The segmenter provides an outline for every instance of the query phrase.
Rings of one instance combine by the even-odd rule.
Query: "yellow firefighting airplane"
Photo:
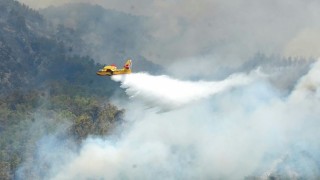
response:
[[[104,68],[99,70],[96,74],[102,76],[109,76],[123,74],[129,74],[131,73],[132,61],[129,59],[128,59],[125,64],[123,68],[121,69],[117,69],[117,68],[114,64],[105,66]]]

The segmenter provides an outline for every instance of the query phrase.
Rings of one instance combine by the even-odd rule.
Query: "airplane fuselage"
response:
[[[131,72],[132,62],[129,58],[125,64],[122,69],[117,69],[117,68],[114,64],[110,65],[104,66],[104,68],[99,70],[99,71],[95,73],[100,76],[108,76],[124,74],[130,74]]]
[[[99,70],[96,74],[100,76],[110,76],[115,75],[126,74],[130,74],[131,72],[131,70],[129,69],[118,69],[114,70],[106,69],[108,70],[101,69],[103,70]]]
[[[129,61],[130,63],[130,67],[129,64],[124,66],[124,68],[120,69],[116,69],[118,68],[114,65],[110,65],[106,66],[102,69],[99,70],[96,74],[100,76],[108,76],[124,74],[130,74],[131,72],[131,67],[130,69],[131,64],[131,60]]]

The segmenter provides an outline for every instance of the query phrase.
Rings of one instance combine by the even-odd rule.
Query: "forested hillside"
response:
[[[0,45],[0,68],[1,72],[0,77],[1,89],[1,93],[17,90],[32,88],[50,84],[53,81],[57,80],[62,83],[70,83],[77,84],[83,87],[90,85],[90,90],[98,86],[104,89],[104,93],[107,91],[111,92],[115,84],[107,84],[111,81],[107,81],[95,76],[91,75],[103,65],[97,64],[88,56],[81,57],[75,54],[70,53],[69,47],[55,34],[51,32],[50,27],[40,14],[14,1],[8,0],[1,2],[1,10]]]
[[[13,0],[0,0],[0,7],[0,179],[14,179],[16,171],[22,162],[29,163],[33,161],[34,152],[37,142],[45,136],[56,132],[63,127],[64,140],[77,143],[89,135],[105,135],[109,133],[114,125],[121,122],[124,111],[109,103],[108,99],[117,89],[117,85],[107,78],[95,76],[95,72],[103,65],[97,63],[89,56],[75,53],[65,39],[71,38],[76,39],[72,34],[61,36],[52,27],[38,12]],[[26,179],[40,178],[35,175],[29,174],[27,169],[21,172]],[[67,30],[64,26],[60,26],[61,31]]]

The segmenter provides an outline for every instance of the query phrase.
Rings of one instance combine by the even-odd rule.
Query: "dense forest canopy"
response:
[[[66,35],[62,36],[54,32],[51,25],[36,11],[24,5],[12,0],[0,0],[0,111],[0,179],[14,179],[16,171],[20,163],[33,156],[32,152],[35,148],[37,141],[45,135],[55,132],[63,124],[67,124],[67,128],[64,133],[75,142],[79,142],[89,135],[105,135],[109,133],[114,125],[121,121],[124,111],[109,103],[107,99],[118,89],[116,83],[105,78],[98,77],[94,74],[102,65],[95,62],[91,57],[73,53],[71,47],[62,39],[67,39]],[[25,178],[32,179],[32,175],[25,171]],[[36,129],[31,130],[36,124],[42,124]],[[60,32],[68,29],[60,26]],[[74,38],[71,33],[68,38]]]

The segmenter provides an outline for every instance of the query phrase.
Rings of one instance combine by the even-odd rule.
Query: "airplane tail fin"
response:
[[[130,59],[128,59],[125,64],[124,67],[126,69],[131,69],[132,67],[132,60]]]

